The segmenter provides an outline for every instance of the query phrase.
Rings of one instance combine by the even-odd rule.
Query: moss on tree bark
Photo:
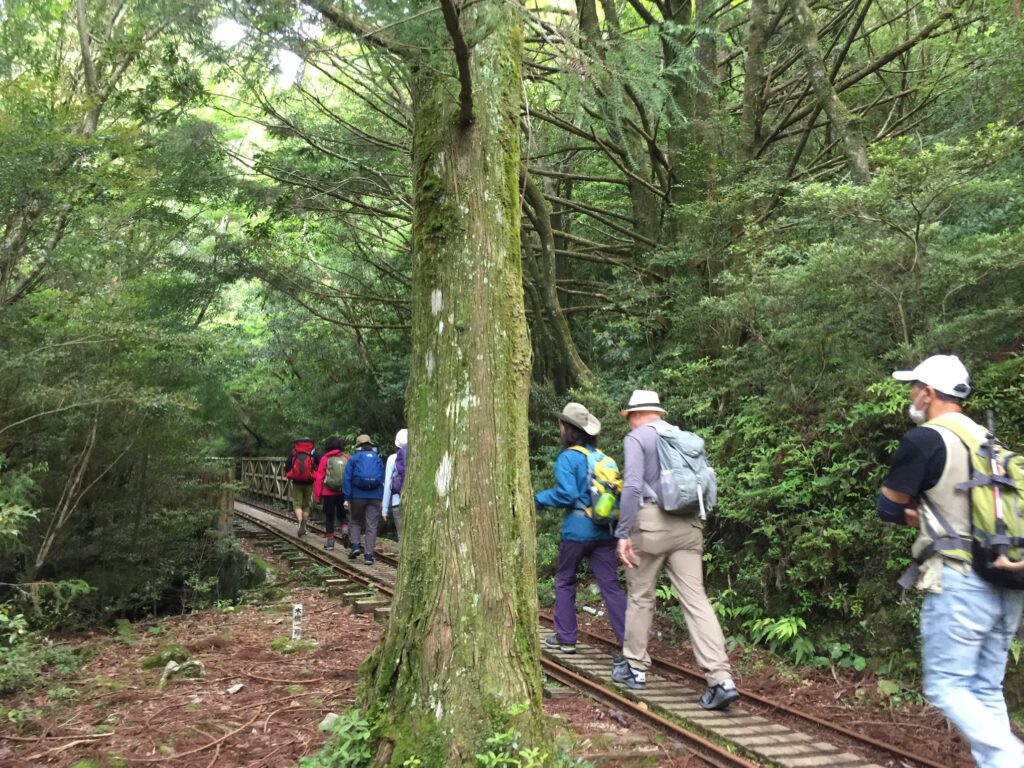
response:
[[[414,116],[413,156],[415,207],[413,226],[412,352],[407,404],[410,439],[407,482],[403,490],[403,541],[398,583],[385,639],[366,665],[360,704],[376,709],[377,763],[399,765],[412,755],[433,766],[471,764],[481,738],[512,722],[529,742],[543,738],[535,578],[534,509],[528,468],[527,405],[531,358],[524,308],[520,250],[519,135],[521,31],[513,8],[494,0],[462,9],[458,22],[471,47],[473,122],[460,126],[459,82],[450,43],[439,16],[419,41],[426,53],[410,61]]]

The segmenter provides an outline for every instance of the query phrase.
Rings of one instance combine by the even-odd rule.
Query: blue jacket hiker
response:
[[[354,561],[362,552],[365,564],[372,565],[384,489],[384,466],[370,437],[364,433],[356,438],[355,450],[344,468],[343,493],[350,516],[349,531],[352,543],[349,559]],[[359,541],[365,527],[365,551]]]
[[[592,520],[584,510],[591,503],[590,478],[588,457],[576,448],[595,450],[595,439],[601,428],[600,422],[580,403],[568,403],[558,416],[560,427],[560,443],[564,449],[555,460],[554,470],[557,486],[536,493],[536,505],[561,508],[564,512],[555,578],[554,635],[547,638],[544,646],[551,650],[559,649],[565,653],[574,653],[578,629],[575,605],[579,564],[585,557],[588,561],[604,600],[609,622],[617,638],[621,640],[624,635],[626,597],[618,582],[615,542],[610,525]]]

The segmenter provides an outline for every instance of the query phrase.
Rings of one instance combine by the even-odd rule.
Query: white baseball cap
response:
[[[968,371],[958,357],[953,355],[934,355],[924,360],[912,370],[902,370],[893,372],[893,378],[900,381],[911,382],[918,381],[946,395],[962,399],[967,397],[971,391]]]

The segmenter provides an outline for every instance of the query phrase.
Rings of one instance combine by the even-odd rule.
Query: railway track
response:
[[[724,712],[707,712],[696,705],[696,697],[705,684],[703,675],[693,668],[654,659],[646,690],[637,692],[615,687],[608,681],[612,655],[619,649],[601,635],[581,629],[576,655],[569,655],[543,650],[541,661],[544,674],[560,683],[617,706],[643,722],[683,743],[707,763],[720,768],[754,768],[758,766],[779,766],[783,768],[881,768],[885,766],[944,768],[943,764],[864,735],[838,724],[745,690],[743,706],[735,706]],[[283,540],[346,579],[390,598],[394,590],[397,562],[395,543],[386,539],[375,554],[375,564],[368,566],[347,560],[343,549],[339,555],[321,549],[319,537],[300,539],[294,535],[294,521],[289,515],[256,503],[238,501],[235,506],[236,516]],[[820,740],[820,735],[804,733],[779,723],[779,712],[789,719],[812,723],[817,730],[839,735],[841,741],[877,756],[873,761]],[[323,531],[319,526],[306,526],[315,533]],[[550,615],[540,617],[550,625]],[[751,711],[750,703],[762,714]]]

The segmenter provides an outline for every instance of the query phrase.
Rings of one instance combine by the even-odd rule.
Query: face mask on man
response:
[[[924,423],[927,419],[927,414],[925,409],[919,409],[917,406],[917,402],[921,394],[925,394],[923,391],[920,395],[912,401],[908,407],[908,415],[913,423],[919,425]]]

